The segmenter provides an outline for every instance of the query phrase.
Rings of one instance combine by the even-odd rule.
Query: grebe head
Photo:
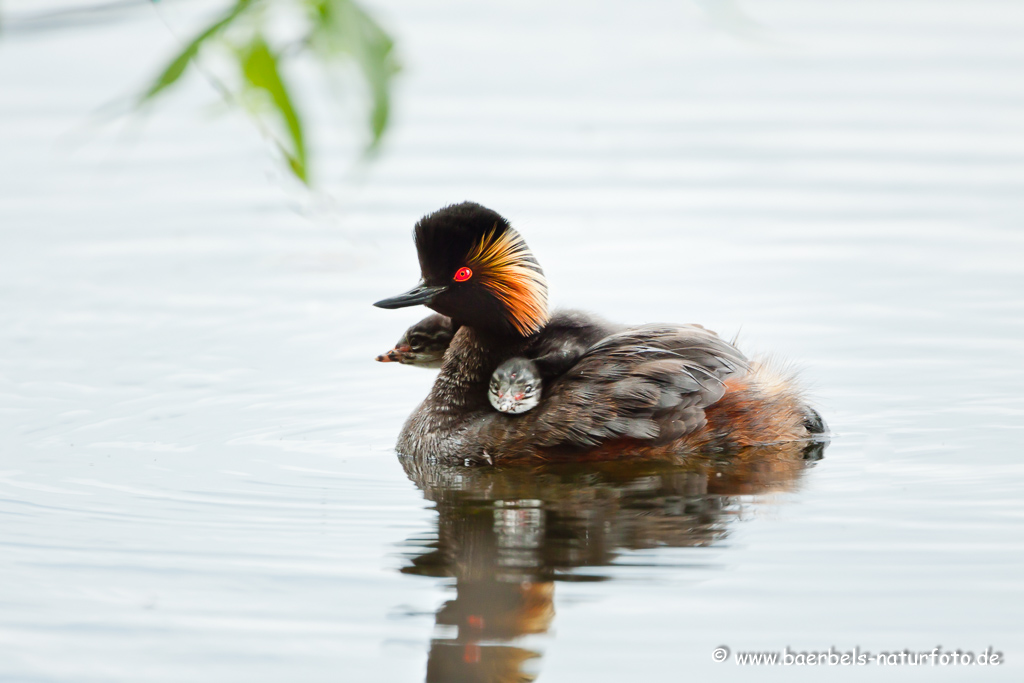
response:
[[[500,412],[515,414],[527,412],[538,404],[540,400],[542,382],[538,368],[532,361],[521,357],[515,357],[506,361],[497,368],[492,375],[489,386],[488,398],[493,407]]]
[[[543,272],[523,239],[501,215],[478,204],[466,202],[446,207],[424,217],[415,225],[415,239],[421,271],[421,283],[410,291],[373,304],[382,308],[397,308],[421,304],[453,319],[455,323],[491,333],[528,336],[540,330],[548,322],[547,287]]]
[[[439,314],[433,314],[415,324],[406,330],[392,349],[376,357],[378,362],[394,362],[426,368],[441,368],[443,357],[451,342],[455,331],[450,319]]]

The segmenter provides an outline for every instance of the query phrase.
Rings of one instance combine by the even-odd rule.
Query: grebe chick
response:
[[[394,362],[426,368],[440,367],[444,353],[447,349],[453,336],[450,319],[435,313],[410,327],[392,350],[380,355],[375,359],[381,362]],[[525,412],[536,406],[540,399],[541,375],[537,365],[527,358],[512,358],[494,371],[490,381],[488,398],[495,409],[501,412],[515,414]],[[568,358],[577,357],[574,344],[557,350],[545,348],[546,366],[555,369],[562,367]]]
[[[541,397],[541,387],[542,381],[538,367],[533,361],[522,357],[514,357],[501,364],[493,373],[489,385],[488,398],[492,406],[501,413],[518,414],[526,412],[538,405]]]
[[[451,342],[456,330],[449,317],[439,314],[432,314],[407,329],[392,349],[376,357],[378,362],[393,362],[425,368],[440,368],[443,357]]]
[[[565,372],[580,359],[588,348],[605,337],[624,328],[610,323],[594,315],[574,310],[558,310],[552,316],[543,335],[537,335],[524,352],[524,360],[532,361],[532,371],[539,381],[556,378]],[[394,348],[376,357],[379,362],[395,362],[427,368],[438,368],[454,335],[454,328],[449,318],[438,313],[427,317],[408,328]]]
[[[493,372],[489,386],[488,398],[493,407],[500,412],[512,414],[524,413],[537,406],[540,400],[542,383],[559,378],[579,361],[590,347],[610,335],[623,330],[622,326],[614,325],[592,314],[574,310],[561,310],[554,313],[542,333],[534,336],[521,357],[515,357],[506,361]]]

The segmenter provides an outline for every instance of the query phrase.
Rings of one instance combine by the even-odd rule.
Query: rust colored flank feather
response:
[[[547,287],[543,273],[533,260],[530,251],[521,237],[514,229],[508,228],[499,237],[494,229],[470,252],[467,260],[474,273],[480,278],[481,284],[503,303],[510,314],[512,323],[520,334],[527,336],[540,330],[548,321]]]
[[[608,441],[582,455],[577,452],[535,451],[531,456],[546,460],[600,461],[642,457],[647,459],[674,458],[679,454],[722,450],[730,452],[745,448],[778,448],[795,453],[802,451],[810,435],[805,424],[806,417],[799,389],[792,378],[778,378],[771,369],[755,363],[748,375],[726,379],[725,384],[726,392],[720,400],[705,409],[706,423],[698,429],[670,442],[654,445],[633,439],[617,439]]]

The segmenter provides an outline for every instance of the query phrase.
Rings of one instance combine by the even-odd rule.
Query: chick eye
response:
[[[453,279],[457,282],[463,282],[470,279],[473,273],[471,269],[467,267],[462,267],[455,274]]]

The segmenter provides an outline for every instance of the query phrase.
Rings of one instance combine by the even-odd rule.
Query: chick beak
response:
[[[421,283],[412,289],[402,294],[375,302],[373,305],[380,308],[389,309],[394,309],[412,306],[422,304],[427,305],[432,302],[435,297],[447,289],[447,286],[429,286],[423,283]]]
[[[400,345],[376,357],[377,362],[403,362],[403,357],[411,352],[411,347],[408,345]]]

